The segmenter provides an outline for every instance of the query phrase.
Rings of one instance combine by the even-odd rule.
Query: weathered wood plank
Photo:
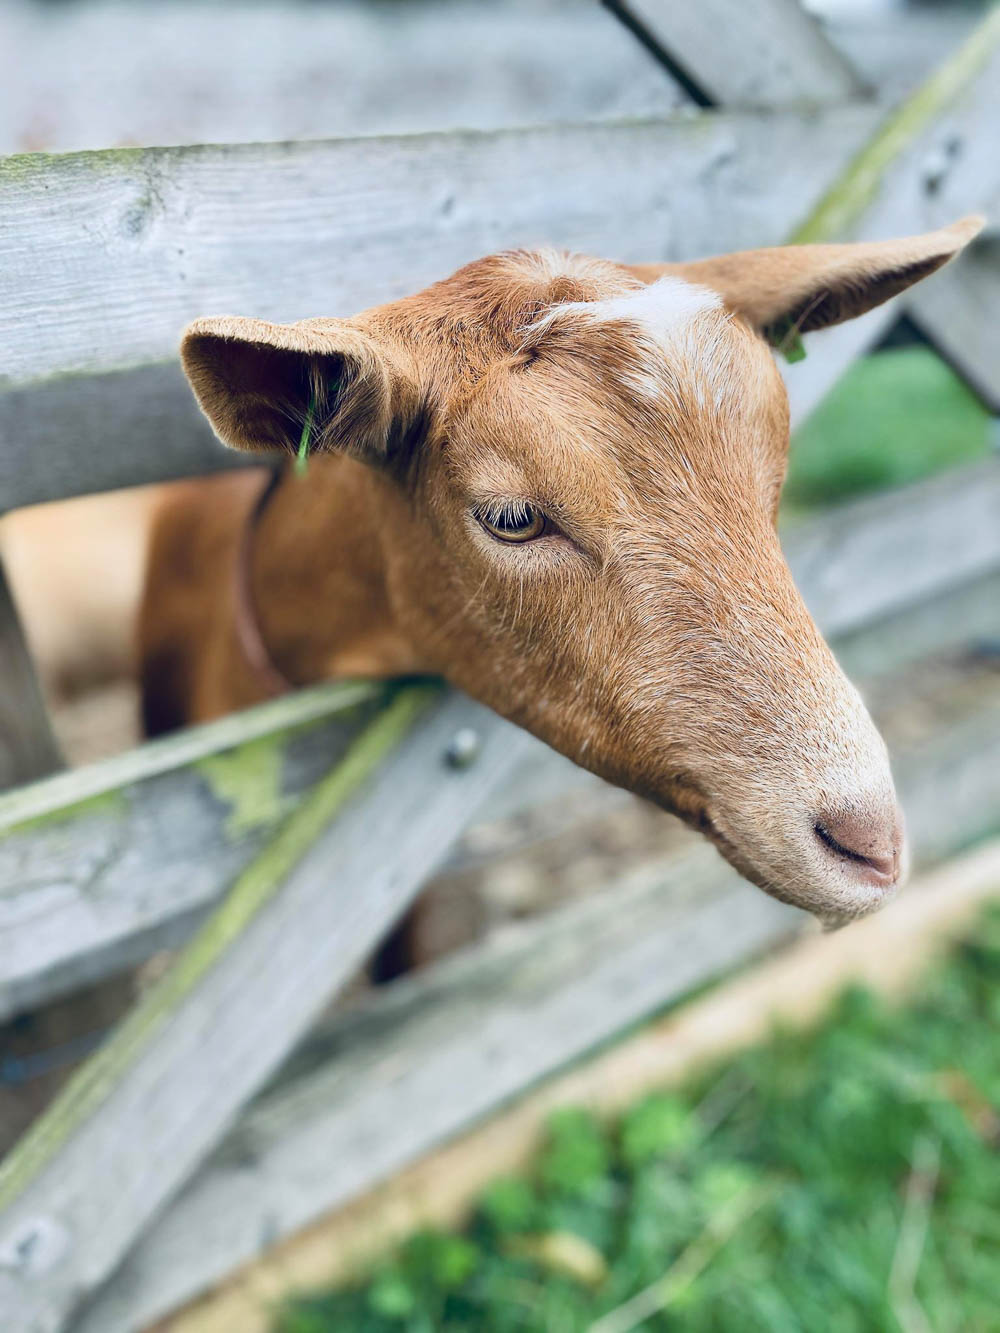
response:
[[[780,231],[789,214],[803,213],[872,130],[872,110],[864,107],[770,114],[748,112],[646,122],[280,144],[237,145],[16,157],[0,161],[0,303],[17,335],[5,338],[2,365],[8,388],[55,374],[99,373],[172,359],[182,324],[208,310],[241,310],[268,318],[293,319],[318,313],[344,314],[409,293],[471,259],[505,246],[555,243],[635,261],[665,259],[747,244]]]
[[[0,392],[0,513],[13,508],[129,486],[206,474],[228,468],[259,465],[260,458],[224,448],[216,439],[196,404],[176,358],[172,363],[101,375],[60,375],[37,387]]]
[[[606,0],[607,5],[650,46],[677,53],[684,80],[701,104],[730,106],[748,101],[770,106],[810,97],[836,96],[838,79],[844,99],[858,90],[852,71],[796,0],[713,0],[694,6],[679,6],[663,0],[629,0],[628,6]],[[805,418],[854,357],[864,353],[891,324],[899,309],[906,309],[990,407],[1000,410],[1000,348],[995,311],[1000,294],[1000,258],[995,247],[982,242],[979,248],[890,307],[810,340],[812,356],[787,372],[793,424]],[[967,149],[962,135],[940,135],[920,164],[924,191],[937,193]],[[934,100],[934,86],[928,85],[893,118],[888,144],[894,152],[900,135],[910,133]],[[982,56],[991,38],[978,34],[958,62],[964,74]],[[992,213],[1000,196],[980,199],[978,206]],[[950,95],[947,78],[938,80],[938,94]],[[823,239],[829,228],[820,228],[810,239]],[[794,239],[806,239],[809,222]]]
[[[506,245],[554,243],[630,259],[667,259],[773,241],[786,232],[788,215],[806,215],[833,171],[847,168],[793,240],[899,232],[944,221],[994,196],[999,172],[989,127],[1000,124],[1000,60],[995,49],[998,24],[991,18],[945,70],[858,153],[879,112],[870,106],[771,113],[712,113],[702,118],[636,125],[563,127],[496,134],[134,152],[9,160],[0,169],[0,260],[0,296],[11,310],[31,310],[32,318],[7,325],[33,331],[4,353],[10,387],[70,371],[99,373],[93,385],[81,385],[81,423],[71,417],[74,381],[45,390],[39,438],[29,400],[0,393],[0,509],[88,488],[89,461],[103,451],[100,485],[187,474],[220,457],[202,430],[164,429],[164,446],[137,459],[135,406],[125,412],[125,430],[116,427],[123,380],[107,372],[169,357],[183,321],[216,306],[285,319],[320,310],[342,313],[414,288],[474,256]],[[168,370],[147,369],[161,423],[172,418],[171,396],[190,421],[185,392]],[[925,164],[947,135],[965,148],[929,191]],[[47,228],[53,235],[44,263],[34,238]],[[73,275],[52,290],[51,272]]]
[[[44,701],[3,567],[0,559],[0,715],[0,792],[18,784],[32,781],[58,769],[63,764],[50,725]]]
[[[992,412],[1000,413],[1000,301],[1000,235],[990,234],[971,246],[958,261],[916,288],[906,299],[907,312],[944,357],[979,395]]]
[[[678,4],[671,0],[604,0],[605,6],[618,16],[701,105],[750,105],[767,107],[800,104],[840,103],[866,94],[863,82],[824,35],[817,20],[796,0],[700,0],[698,4]]]
[[[835,637],[996,569],[1000,563],[1000,460],[990,459],[980,464],[944,474],[895,493],[870,496],[832,510],[816,522],[803,521],[786,530],[784,540],[792,570],[804,598],[825,635]]]
[[[184,940],[208,905],[265,844],[288,812],[354,738],[385,691],[376,685],[347,683],[318,689],[146,745],[139,750],[14,791],[0,800],[0,1015],[8,1016],[54,995],[78,988],[145,958],[152,950]]]
[[[674,258],[770,242],[819,197],[833,168],[844,166],[874,128],[876,112],[865,106],[810,113],[712,115],[705,119],[411,137],[28,157],[0,161],[0,305],[9,315],[0,344],[0,510],[104,487],[186,475],[232,462],[199,421],[173,359],[181,327],[205,312],[232,310],[285,320],[318,313],[344,314],[412,291],[472,259],[503,247],[554,244],[633,260]],[[43,382],[37,395],[22,387]]]
[[[249,1108],[216,1154],[139,1244],[75,1333],[130,1333],[197,1294],[289,1233],[368,1189],[539,1078],[571,1063],[596,1045],[797,928],[803,918],[741,882],[708,848],[664,865],[646,867],[598,899],[516,927],[371,1001],[362,1016],[336,1019],[315,1037],[280,1083]],[[897,770],[919,861],[933,861],[1000,827],[999,711],[993,705],[958,731],[947,731],[901,754]]]
[[[58,1333],[123,1258],[137,1235],[212,1147],[244,1103],[260,1087],[406,904],[477,808],[518,761],[524,734],[467,701],[452,695],[428,708],[439,689],[426,685],[401,690],[284,825],[278,836],[237,881],[222,906],[104,1048],[87,1064],[0,1168],[0,1323],[8,1333]],[[481,761],[461,770],[444,762],[448,744],[458,728],[474,726],[482,739]]]
[[[360,685],[317,690],[160,741],[120,757],[0,797],[0,1017],[119,970],[183,938],[228,882],[258,851],[286,812],[320,775],[360,722],[343,716],[343,709],[381,698],[379,687]],[[1000,460],[836,509],[786,532],[785,546],[803,594],[824,631],[836,637],[1000,568]],[[537,743],[530,745],[509,791],[498,791],[495,818],[561,793],[596,785],[598,781]],[[989,601],[968,610],[984,635],[995,632]]]

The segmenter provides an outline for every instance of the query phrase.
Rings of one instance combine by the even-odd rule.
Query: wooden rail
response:
[[[285,320],[321,313],[343,315],[411,292],[481,255],[506,247],[555,244],[629,260],[655,260],[771,242],[815,203],[836,166],[846,164],[876,126],[876,111],[848,106],[823,112],[744,113],[654,122],[306,143],[227,146],[14,158],[0,164],[0,305],[18,336],[7,339],[0,376],[0,511],[49,499],[213,470],[240,461],[216,443],[197,410],[177,364],[176,347],[182,325],[199,314],[232,311]]]

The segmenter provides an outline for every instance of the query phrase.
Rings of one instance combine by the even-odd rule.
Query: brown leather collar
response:
[[[282,470],[275,470],[271,474],[249,514],[241,535],[234,574],[234,603],[236,635],[244,658],[254,673],[262,690],[271,698],[281,697],[296,688],[275,663],[263,637],[252,587],[252,559],[256,529],[263,514],[284,476]]]

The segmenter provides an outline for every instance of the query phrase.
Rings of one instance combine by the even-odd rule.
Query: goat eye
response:
[[[482,506],[475,511],[476,519],[495,538],[508,543],[525,543],[542,535],[547,527],[547,519],[543,512],[533,505],[523,502],[508,502]]]

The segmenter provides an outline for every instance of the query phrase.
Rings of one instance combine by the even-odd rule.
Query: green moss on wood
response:
[[[13,836],[76,823],[82,820],[102,816],[119,816],[126,808],[126,799],[123,792],[118,790],[100,792],[77,802],[31,816],[9,829],[0,829],[0,842]]]
[[[282,794],[283,759],[287,733],[258,739],[227,753],[213,755],[199,761],[194,767],[206,781],[214,796],[229,807],[225,828],[227,834],[234,838],[260,827],[274,825],[287,811],[287,801]]]
[[[889,169],[935,118],[939,117],[973,82],[1000,46],[1000,10],[994,9],[950,59],[894,112],[827,192],[809,216],[789,237],[791,243],[823,242],[844,237],[877,195]]]

